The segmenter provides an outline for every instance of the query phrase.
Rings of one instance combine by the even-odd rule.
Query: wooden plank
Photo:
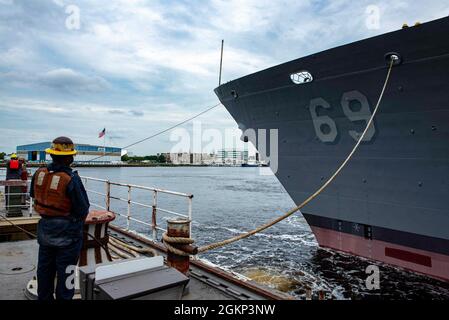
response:
[[[27,186],[27,181],[23,180],[19,180],[15,179],[13,180],[0,180],[0,186],[14,186],[23,187]]]
[[[0,234],[8,233],[13,232],[10,230],[15,230],[15,232],[22,232],[21,230],[11,224],[11,222],[18,226],[27,230],[36,230],[38,222],[39,222],[40,218],[39,216],[35,216],[33,217],[22,217],[6,218],[10,221],[9,222],[6,220],[0,217]]]

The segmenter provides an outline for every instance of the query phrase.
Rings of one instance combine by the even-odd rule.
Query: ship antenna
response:
[[[224,38],[221,42],[221,53],[220,60],[219,77],[219,81],[218,86],[222,85],[221,84],[222,70],[223,54],[224,42]]]

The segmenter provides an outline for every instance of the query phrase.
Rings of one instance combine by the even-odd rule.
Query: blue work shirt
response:
[[[87,193],[77,172],[72,170],[70,167],[58,164],[52,163],[47,166],[47,170],[54,172],[64,172],[71,176],[71,180],[67,186],[66,192],[71,202],[71,211],[69,216],[65,217],[42,217],[38,226],[38,241],[40,245],[60,247],[68,246],[82,239],[84,221],[89,211],[90,204]],[[34,198],[34,180],[36,175],[33,175],[30,191],[30,196]]]

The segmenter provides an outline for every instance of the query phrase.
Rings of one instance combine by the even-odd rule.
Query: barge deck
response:
[[[192,260],[190,264],[190,280],[189,285],[190,289],[187,295],[183,296],[183,300],[265,300],[294,299],[286,294],[260,285],[251,280],[210,265],[200,260]],[[25,290],[29,281],[35,276],[37,264],[38,245],[36,240],[23,240],[21,241],[16,241],[0,243],[0,284],[2,288],[0,291],[0,300],[21,300],[26,299]],[[110,236],[137,247],[154,249],[160,255],[165,255],[166,253],[163,246],[141,237],[114,226],[110,226]]]
[[[37,265],[38,249],[38,244],[34,237],[40,217],[32,210],[32,203],[27,200],[23,208],[21,217],[9,217],[4,200],[4,194],[0,194],[0,283],[1,287],[0,294],[0,300],[20,300],[34,298],[28,293],[36,290],[31,287],[36,285],[35,277]],[[181,300],[279,300],[294,299],[292,296],[274,289],[261,285],[246,277],[220,268],[203,261],[196,256],[190,257],[189,278],[189,292],[183,296]],[[164,257],[166,264],[167,249],[163,244],[145,235],[137,233],[129,229],[115,225],[109,224],[109,237],[132,247],[141,249],[139,254],[141,257],[150,256],[150,251]],[[189,200],[189,216],[191,216],[191,196]],[[153,232],[163,229],[153,225]],[[129,217],[129,209],[127,215],[116,212],[118,216],[123,215]],[[108,200],[105,206],[109,206],[109,199],[110,195],[108,190]],[[157,208],[161,211],[165,210]]]

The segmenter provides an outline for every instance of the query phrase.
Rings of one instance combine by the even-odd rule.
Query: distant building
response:
[[[212,165],[216,163],[216,155],[212,153],[211,154],[205,153],[201,153],[202,157],[201,160],[202,164],[207,165]]]
[[[201,153],[190,153],[185,152],[181,153],[165,153],[161,154],[166,158],[167,163],[178,164],[188,164],[195,165],[212,164],[214,161],[215,157],[213,154]]]
[[[171,163],[170,154],[171,153],[161,153],[162,156],[164,156],[166,163]]]
[[[191,154],[189,153],[171,153],[170,156],[171,163],[176,164],[192,164],[193,161],[191,161]]]
[[[219,150],[216,155],[216,163],[226,165],[240,165],[248,162],[248,151],[244,151],[233,149],[222,149],[224,150]]]
[[[105,164],[121,163],[121,148],[83,144],[75,144],[75,149],[77,150],[77,154],[75,157],[75,163],[89,163]],[[16,150],[19,157],[23,158],[29,162],[47,162],[51,161],[50,155],[46,154],[45,149],[50,148],[51,146],[51,142],[43,142],[39,143],[17,146]]]

